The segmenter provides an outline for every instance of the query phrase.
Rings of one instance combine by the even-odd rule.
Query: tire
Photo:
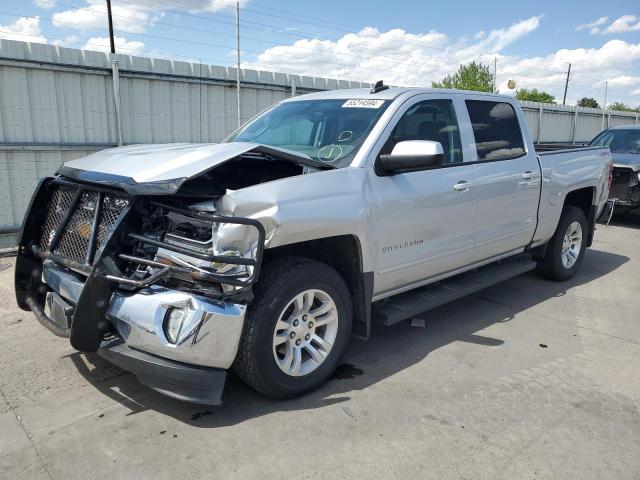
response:
[[[566,206],[563,210],[555,233],[549,243],[544,257],[538,261],[537,272],[545,278],[557,281],[563,281],[572,277],[577,271],[581,265],[586,247],[588,229],[586,217],[580,208],[573,206]],[[576,222],[580,227],[581,241],[578,249],[571,249],[575,253],[568,256],[574,258],[572,263],[566,263],[567,258],[563,259],[563,252],[566,252],[565,236],[571,233],[569,228],[574,229]]]
[[[335,369],[350,337],[352,321],[352,307],[350,293],[342,277],[332,268],[320,262],[296,257],[286,257],[265,265],[255,289],[255,299],[248,308],[243,335],[233,369],[243,381],[259,392],[269,397],[279,399],[293,398],[313,390],[326,381]],[[326,322],[336,314],[338,318],[322,326],[310,325],[314,317],[303,312],[318,312],[329,307],[328,313],[317,314],[317,323]],[[322,347],[314,337],[321,337],[325,343],[332,339],[332,348]],[[304,306],[300,311],[300,304],[295,302],[296,298],[304,300]],[[313,302],[309,308],[304,310],[313,293]],[[293,352],[293,359],[288,367],[289,352]],[[296,355],[296,350],[301,350],[300,361]],[[310,346],[317,352],[312,357]],[[294,346],[299,339],[302,347]],[[275,329],[284,326],[283,321],[288,329]],[[300,370],[295,368],[301,362]],[[304,340],[310,334],[310,340]]]

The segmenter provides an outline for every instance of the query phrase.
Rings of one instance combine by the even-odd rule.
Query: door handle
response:
[[[526,180],[530,180],[534,178],[536,175],[531,171],[526,171],[522,174],[522,178]]]
[[[454,190],[460,192],[465,192],[469,190],[470,188],[470,184],[464,180],[459,180],[453,187]]]

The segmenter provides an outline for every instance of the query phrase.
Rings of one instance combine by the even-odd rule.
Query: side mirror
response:
[[[384,154],[380,155],[376,164],[376,174],[383,176],[387,176],[402,173],[412,172],[424,170],[440,166],[444,163],[444,157],[443,148],[440,142],[423,140],[410,140],[397,143],[390,154]]]

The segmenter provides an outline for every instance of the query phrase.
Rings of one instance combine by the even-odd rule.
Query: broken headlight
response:
[[[189,254],[185,250],[191,251],[200,256],[209,255],[221,257],[255,260],[259,241],[258,230],[253,226],[234,223],[217,222],[207,219],[205,213],[197,217],[191,216],[177,212],[169,211],[166,216],[167,220],[167,230],[164,236],[164,242],[170,245],[181,248],[181,252],[173,251],[168,248],[159,248],[156,255],[158,261],[193,270],[193,275],[200,280],[206,280],[208,275],[214,274],[220,276],[237,279],[245,279],[251,277],[254,270],[253,266],[240,264],[230,261],[210,261]],[[226,285],[221,281],[224,291],[233,290],[234,287]]]

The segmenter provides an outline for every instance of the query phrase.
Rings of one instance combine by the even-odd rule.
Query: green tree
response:
[[[465,65],[460,65],[457,72],[445,76],[441,82],[432,82],[432,88],[438,88],[457,89],[487,92],[492,92],[494,76],[490,71],[489,67],[475,62]]]
[[[635,107],[637,108],[630,107],[625,104],[621,102],[613,102],[609,107],[610,110],[625,111],[635,112],[640,111],[640,107]]]
[[[519,100],[530,101],[544,103],[548,103],[555,104],[556,102],[554,96],[548,93],[543,91],[539,91],[534,88],[530,90],[524,88],[517,90],[516,97]]]
[[[599,104],[596,99],[589,97],[584,97],[579,100],[577,104],[579,107],[592,108],[600,108]]]

